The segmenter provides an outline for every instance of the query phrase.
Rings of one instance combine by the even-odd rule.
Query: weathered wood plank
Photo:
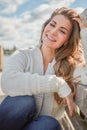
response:
[[[77,87],[77,91],[75,99],[76,103],[77,104],[79,108],[85,116],[87,119],[87,87],[80,85]]]
[[[76,113],[75,116],[71,117],[69,115],[67,109],[64,114],[64,118],[61,120],[62,126],[63,124],[63,129],[68,130],[87,130],[87,123],[83,120],[82,120],[80,116]]]
[[[0,45],[0,71],[2,71],[2,63],[3,59],[2,61],[3,53],[3,49]]]

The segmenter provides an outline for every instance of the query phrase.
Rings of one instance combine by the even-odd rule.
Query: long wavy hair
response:
[[[76,87],[78,83],[78,79],[77,82],[76,81],[75,83],[76,79],[74,81],[73,75],[74,71],[76,68],[77,64],[81,64],[84,63],[83,52],[83,50],[80,38],[80,28],[78,23],[74,20],[72,19],[75,17],[79,17],[79,16],[73,9],[65,8],[67,7],[63,7],[59,9],[56,9],[52,14],[50,18],[45,22],[43,26],[41,35],[40,42],[43,43],[42,39],[42,35],[44,30],[46,26],[51,20],[54,16],[62,14],[60,15],[62,15],[66,17],[70,22],[72,26],[71,34],[66,45],[61,46],[60,48],[56,49],[55,53],[55,57],[56,63],[54,66],[54,68],[56,76],[60,77],[64,77],[63,78],[68,84],[72,90],[73,94],[75,94]],[[62,103],[62,98],[59,97],[58,93],[54,92],[54,97],[58,104]]]

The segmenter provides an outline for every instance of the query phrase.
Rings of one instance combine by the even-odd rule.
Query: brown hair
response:
[[[51,16],[44,24],[42,30],[40,42],[42,42],[42,36],[44,29],[49,22],[50,22],[53,17],[60,14],[65,16],[65,17],[69,19],[72,25],[72,29],[71,34],[70,36],[67,44],[62,46],[56,50],[55,55],[56,64],[55,64],[54,68],[56,76],[60,77],[64,77],[63,78],[68,84],[71,88],[73,93],[75,94],[75,87],[77,86],[78,82],[74,82],[73,74],[77,64],[79,63],[83,63],[83,59],[84,60],[82,56],[80,55],[83,55],[83,51],[82,46],[80,40],[80,28],[78,23],[74,20],[72,19],[75,17],[79,17],[79,16],[73,9],[65,8],[67,7],[63,7],[59,9],[57,9],[53,12]],[[58,104],[60,104],[62,102],[62,98],[60,98],[58,94],[55,91],[54,96],[54,97]]]

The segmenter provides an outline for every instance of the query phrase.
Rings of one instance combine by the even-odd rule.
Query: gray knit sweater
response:
[[[55,58],[50,64],[49,62],[47,70],[44,76],[43,67],[43,58],[40,50],[39,47],[36,47],[32,49],[22,49],[17,51],[11,56],[6,65],[2,74],[1,85],[2,85],[2,89],[6,96],[7,95],[13,96],[22,95],[34,95],[35,97],[36,102],[38,110],[38,114],[43,114],[52,116],[57,117],[57,114],[62,112],[60,110],[58,113],[59,108],[61,108],[61,106],[57,106],[57,105],[54,99],[53,92],[57,92],[59,95],[59,96],[63,98],[70,94],[71,90],[65,81],[60,77],[56,77],[54,74],[54,69],[53,67],[55,63]],[[82,40],[84,45],[85,45],[87,40],[86,34],[87,36],[87,29],[85,29],[81,31]],[[75,75],[78,75],[78,71],[77,70]],[[86,76],[85,73],[84,75]],[[84,48],[85,50],[85,47]]]

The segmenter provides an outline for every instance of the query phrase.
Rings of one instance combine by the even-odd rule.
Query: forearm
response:
[[[20,51],[16,52],[9,60],[2,74],[1,82],[2,86],[2,90],[6,93],[6,95],[16,96],[17,95],[33,95],[41,93],[57,92],[60,96],[60,97],[64,97],[70,94],[71,90],[67,84],[62,78],[56,77],[56,75],[51,75],[53,74],[47,75],[43,75],[39,74],[39,69],[36,74],[36,70],[31,71],[33,68],[34,64],[32,64],[33,57],[31,56],[29,52],[27,54],[26,51]],[[34,68],[35,70],[35,67]]]
[[[2,86],[2,90],[9,95],[13,96],[18,95],[29,95],[43,93],[54,92],[58,92],[58,94],[62,97],[64,97],[68,95],[69,93],[70,95],[71,90],[68,86],[66,82],[62,79],[57,77],[54,75],[49,75],[41,76],[37,74],[31,74],[28,72],[25,73],[21,72],[15,72],[17,73],[13,72],[6,72],[2,74],[2,81],[1,79]]]

